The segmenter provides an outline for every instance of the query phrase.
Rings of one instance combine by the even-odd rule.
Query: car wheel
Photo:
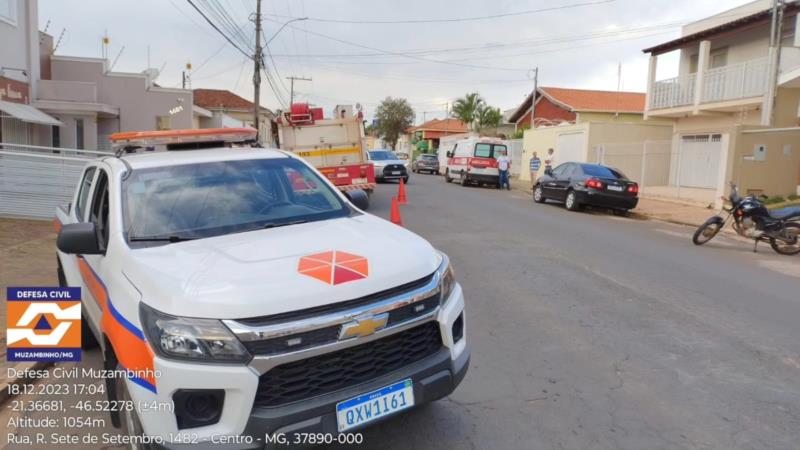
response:
[[[461,186],[466,186],[468,181],[465,173],[462,169],[461,175],[460,173],[460,178],[459,182]]]
[[[444,176],[444,178],[446,183],[450,183],[452,182],[452,178],[450,178],[449,173],[449,169],[446,169]]]
[[[533,193],[533,200],[537,203],[544,203],[546,200],[543,193],[543,190],[540,185],[537,185],[534,190]]]
[[[581,205],[578,202],[576,193],[574,191],[570,190],[567,195],[565,202],[565,206],[568,210],[573,211],[578,211]]]
[[[629,210],[625,209],[614,209],[613,212],[614,215],[618,216],[627,217],[629,214]]]
[[[407,174],[403,179],[404,183],[407,184],[409,183],[410,178]]]

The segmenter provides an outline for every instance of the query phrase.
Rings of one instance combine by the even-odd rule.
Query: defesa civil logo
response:
[[[21,288],[9,287],[7,291],[7,326],[6,333],[8,361],[46,361],[50,362],[67,361],[80,361],[81,351],[81,298],[80,288],[61,288],[57,287],[45,288]]]

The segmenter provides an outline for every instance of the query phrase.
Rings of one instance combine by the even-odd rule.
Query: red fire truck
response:
[[[278,120],[279,139],[281,149],[292,152],[303,158],[317,169],[342,191],[361,189],[371,194],[375,187],[375,179],[373,165],[368,162],[364,144],[364,131],[361,111],[354,114],[351,106],[336,106],[333,118],[324,118],[322,108],[313,108],[305,103],[296,103],[291,105],[290,111],[283,113]]]

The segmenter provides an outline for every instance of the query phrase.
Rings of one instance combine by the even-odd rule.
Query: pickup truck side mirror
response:
[[[368,209],[369,205],[369,198],[366,192],[360,189],[345,192],[346,197],[358,208],[364,210]]]
[[[448,158],[452,158],[453,157],[453,153],[452,151],[448,151],[447,153],[446,151],[446,155]]]
[[[62,227],[57,238],[57,248],[61,251],[68,254],[85,254],[89,255],[105,253],[100,249],[95,224],[90,222],[82,223],[67,224]]]
[[[546,168],[544,172],[545,175],[553,177],[553,172],[551,168]]]

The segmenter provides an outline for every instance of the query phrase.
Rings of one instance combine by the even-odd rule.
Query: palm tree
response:
[[[473,126],[477,120],[480,112],[485,107],[485,100],[477,93],[468,93],[462,98],[456,100],[453,105],[451,116],[460,120],[466,124],[469,129],[473,129]]]
[[[489,128],[493,127],[497,132],[497,127],[501,124],[503,117],[499,108],[488,106],[479,109],[477,117],[477,130],[479,131],[484,128]]]

